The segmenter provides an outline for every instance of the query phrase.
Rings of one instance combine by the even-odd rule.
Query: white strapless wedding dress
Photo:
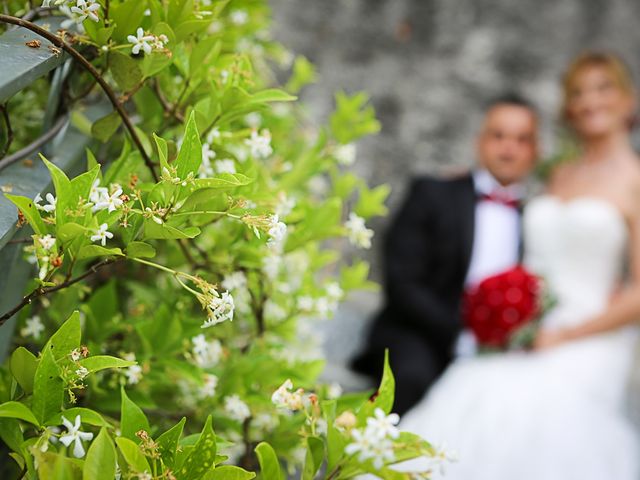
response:
[[[638,433],[626,413],[629,380],[637,336],[637,327],[626,327],[616,331],[573,342],[539,353],[509,353],[459,359],[454,362],[423,400],[402,418],[401,428],[419,434],[435,444],[442,443],[457,454],[458,461],[446,466],[444,478],[448,480],[640,480]],[[593,197],[580,197],[565,203],[547,194],[531,201],[525,210],[523,221],[527,267],[544,277],[557,300],[557,304],[542,320],[545,329],[574,325],[587,320],[605,309],[621,277],[628,234],[623,215],[609,202]],[[423,458],[404,463],[399,469],[410,472],[428,464]]]

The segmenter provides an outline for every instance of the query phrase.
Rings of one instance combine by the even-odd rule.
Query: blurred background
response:
[[[295,53],[305,55],[318,67],[319,81],[303,90],[302,98],[308,106],[312,118],[323,122],[334,107],[333,92],[343,89],[351,93],[361,90],[368,92],[382,124],[382,133],[358,143],[358,159],[354,168],[372,184],[389,183],[393,189],[388,203],[392,214],[403,196],[408,177],[414,174],[443,172],[468,167],[474,162],[473,142],[485,101],[508,91],[518,91],[537,104],[542,116],[542,149],[544,156],[552,155],[558,148],[557,112],[560,100],[559,81],[564,68],[575,55],[588,48],[613,50],[624,57],[638,78],[640,43],[640,2],[635,0],[409,0],[272,0],[275,37]],[[341,333],[331,335],[328,342],[330,358],[340,361],[358,347],[358,340],[379,298],[369,295],[352,297],[342,308],[335,322],[341,323]],[[376,231],[370,256],[373,278],[380,281],[379,260],[383,235],[389,220],[389,216],[370,223]]]

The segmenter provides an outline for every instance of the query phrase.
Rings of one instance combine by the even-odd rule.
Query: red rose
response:
[[[474,334],[480,345],[490,347],[505,347],[512,333],[536,317],[539,313],[540,279],[521,266],[517,266],[512,269],[487,278],[464,293],[462,314],[464,323]]]

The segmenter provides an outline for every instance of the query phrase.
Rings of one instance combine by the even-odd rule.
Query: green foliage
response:
[[[70,29],[74,47],[92,63],[131,117],[140,146],[116,111],[92,122],[85,114],[86,94],[96,88],[93,78],[78,67],[64,87],[63,96],[76,127],[102,143],[87,152],[86,171],[67,176],[51,159],[41,158],[51,174],[54,191],[42,201],[8,194],[34,233],[24,253],[37,262],[30,288],[33,300],[20,312],[16,347],[0,376],[0,436],[26,478],[130,478],[206,480],[284,479],[289,474],[308,480],[316,478],[347,479],[369,471],[385,478],[401,478],[388,466],[402,460],[435,453],[423,440],[413,436],[386,437],[392,448],[379,466],[357,435],[376,422],[392,422],[394,377],[386,364],[382,384],[372,399],[361,393],[340,397],[317,379],[324,368],[320,345],[313,333],[316,324],[330,318],[350,290],[377,288],[368,278],[370,265],[361,259],[344,260],[345,243],[369,249],[373,233],[364,222],[386,212],[387,186],[370,187],[348,168],[356,160],[356,140],[381,128],[366,94],[338,94],[328,128],[313,128],[296,101],[301,88],[317,80],[314,66],[304,57],[293,58],[283,47],[267,38],[269,10],[265,1],[113,0],[99,3],[98,20],[83,19],[83,34]],[[271,65],[278,63],[293,70],[284,85],[275,84]],[[9,1],[9,12],[24,14],[20,2]]]

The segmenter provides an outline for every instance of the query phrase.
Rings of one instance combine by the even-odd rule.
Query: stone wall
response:
[[[472,143],[483,102],[507,90],[520,91],[536,102],[544,116],[543,147],[548,155],[554,148],[554,126],[559,99],[558,78],[568,61],[585,48],[607,48],[622,54],[635,70],[640,60],[640,2],[635,0],[272,0],[275,37],[294,51],[305,55],[318,66],[321,81],[305,90],[302,97],[309,104],[312,117],[323,121],[333,107],[333,92],[341,88],[349,92],[364,90],[370,93],[383,127],[380,136],[360,142],[357,169],[373,184],[388,182],[394,188],[390,203],[392,209],[402,196],[407,177],[412,174],[468,166],[474,161]],[[387,220],[373,222],[380,238]]]

